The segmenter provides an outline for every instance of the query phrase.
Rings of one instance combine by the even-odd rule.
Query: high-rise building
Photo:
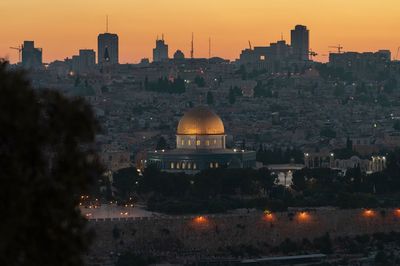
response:
[[[292,51],[294,58],[298,60],[305,61],[309,60],[309,31],[306,26],[301,25],[297,25],[296,24],[295,29],[291,30],[291,41]]]
[[[89,72],[95,68],[95,51],[90,49],[82,49],[80,50],[79,51],[79,56],[77,55],[73,56],[72,59],[72,71],[78,73],[85,73]]]
[[[98,35],[98,64],[102,64],[106,63],[113,64],[118,64],[119,62],[118,49],[118,34],[104,33]]]
[[[42,49],[40,48],[35,48],[34,43],[34,41],[24,41],[22,48],[22,65],[24,68],[31,69],[38,69],[42,67]]]
[[[80,51],[79,49],[80,67],[83,70],[89,70],[94,68],[95,66],[95,51],[91,49],[81,49]]]
[[[168,46],[165,42],[163,38],[161,40],[157,39],[156,42],[156,46],[153,50],[153,62],[159,62],[163,61],[168,60]]]

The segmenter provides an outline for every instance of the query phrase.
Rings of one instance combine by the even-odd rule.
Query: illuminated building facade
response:
[[[205,169],[212,168],[228,167],[233,168],[248,168],[255,167],[256,155],[255,151],[250,151],[235,149],[226,149],[226,136],[223,122],[216,114],[206,107],[200,106],[192,109],[185,113],[178,125],[176,137],[176,149],[172,150],[156,150],[148,153],[147,161],[147,165],[154,165],[158,168],[165,171],[194,173]]]

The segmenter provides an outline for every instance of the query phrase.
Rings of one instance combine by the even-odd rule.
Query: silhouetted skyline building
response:
[[[309,60],[309,31],[306,26],[301,25],[297,25],[296,24],[295,29],[291,30],[291,44],[293,55],[295,59],[304,61]]]
[[[156,46],[153,50],[153,62],[159,62],[168,60],[168,45],[166,44],[165,43],[163,36],[161,40],[157,39],[156,42]]]
[[[43,66],[42,61],[42,49],[40,48],[35,48],[34,43],[34,41],[24,41],[23,45],[22,46],[22,65],[24,68],[31,69],[37,69],[42,67]]]
[[[119,62],[119,39],[117,34],[108,33],[98,34],[98,64],[100,65],[105,63],[114,64],[118,64]]]
[[[337,68],[341,68],[348,72],[352,73],[354,76],[361,77],[364,79],[370,79],[375,76],[370,73],[384,73],[388,71],[388,65],[391,61],[391,52],[388,50],[380,50],[376,52],[362,52],[364,53],[356,52],[332,53],[329,54],[329,65]]]
[[[184,54],[181,50],[177,50],[174,54],[174,59],[177,60],[181,60],[185,59],[185,55]]]
[[[78,73],[86,73],[92,71],[95,67],[95,51],[91,49],[83,49],[79,50],[79,55],[76,55],[72,57],[72,71]]]

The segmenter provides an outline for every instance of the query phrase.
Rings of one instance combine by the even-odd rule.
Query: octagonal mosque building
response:
[[[207,107],[203,106],[199,106],[187,111],[180,120],[177,128],[176,141],[176,149],[170,150],[157,150],[148,152],[147,161],[147,165],[153,165],[164,171],[177,172],[195,173],[204,169],[225,167],[234,168],[250,168],[255,167],[256,157],[256,152],[237,149],[226,149],[226,137],[224,125],[220,117]]]

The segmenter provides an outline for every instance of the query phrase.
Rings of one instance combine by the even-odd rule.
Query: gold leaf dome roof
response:
[[[225,133],[223,123],[219,116],[212,111],[208,108],[204,106],[199,106],[192,109],[185,113],[179,122],[177,130],[177,135],[221,135]]]

